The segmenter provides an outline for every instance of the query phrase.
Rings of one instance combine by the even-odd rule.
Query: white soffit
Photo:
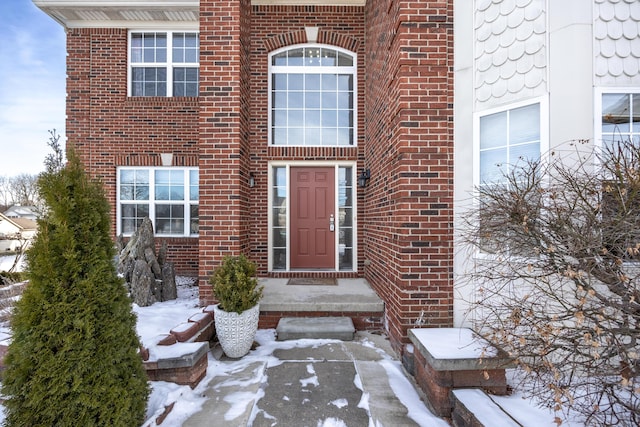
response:
[[[199,0],[33,0],[34,4],[66,28],[126,28],[158,25],[180,27],[193,27],[199,23]],[[364,6],[366,0],[251,0],[252,5],[296,5]],[[207,0],[213,2],[218,0]]]

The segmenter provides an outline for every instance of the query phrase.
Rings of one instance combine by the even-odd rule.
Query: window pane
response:
[[[510,157],[509,162],[511,166],[524,166],[525,163],[529,161],[533,161],[537,160],[540,156],[540,146],[538,142],[531,143],[515,146],[510,150]]]
[[[352,111],[350,110],[338,110],[338,126],[341,127],[351,127],[353,126],[352,115]]]
[[[316,128],[307,128],[304,132],[305,137],[304,140],[304,144],[307,145],[316,146],[321,145],[321,134],[320,129]],[[300,133],[303,134],[302,130]]]
[[[155,204],[156,215],[156,219],[155,223],[156,227],[156,234],[184,234],[184,205],[173,205]]]
[[[515,109],[510,111],[509,118],[509,144],[515,144],[523,142],[527,142],[538,141],[540,138],[540,112],[538,103],[528,106]]]
[[[305,144],[304,139],[304,128],[289,128],[288,131],[288,144],[291,145],[303,145]]]
[[[338,122],[337,119],[337,110],[323,110],[322,113],[322,126],[326,128],[327,127],[336,127]]]
[[[184,200],[184,170],[156,170],[155,175],[155,184],[156,200]]]
[[[351,227],[353,224],[352,208],[346,208],[342,207],[344,208],[339,208],[339,225],[342,226],[347,227]]]
[[[307,91],[305,94],[305,108],[320,108],[320,93],[319,91],[315,91],[311,92]]]
[[[143,68],[134,68],[132,71],[132,96],[166,96],[166,68],[146,67]]]
[[[302,91],[304,88],[304,75],[302,74],[289,74],[288,79],[288,90],[295,90]]]
[[[286,90],[287,86],[287,75],[285,74],[276,74],[274,73],[272,77],[272,89],[275,90]]]
[[[130,234],[136,231],[144,218],[149,216],[149,206],[146,204],[121,204],[121,232],[125,234]]]
[[[337,75],[333,74],[323,74],[322,77],[322,89],[323,91],[330,90],[328,91],[333,91],[337,90]]]
[[[291,127],[300,127],[304,126],[304,110],[290,110],[288,111],[287,120],[288,120],[286,124],[287,125]]]
[[[352,91],[353,89],[353,76],[351,75],[339,75],[337,76],[338,80],[338,90],[343,91]]]
[[[322,131],[322,145],[336,145],[337,143],[337,129],[333,128],[323,128]]]
[[[353,269],[353,249],[349,248],[344,248],[340,247],[339,254],[339,269],[348,271]]]
[[[498,149],[483,151],[480,154],[480,182],[481,184],[493,182],[499,182],[503,180],[502,168],[504,164],[506,167],[507,155],[507,148],[502,149]]]
[[[284,248],[286,247],[286,229],[284,228],[274,228],[273,237],[273,247],[277,247]]]
[[[190,170],[189,173],[190,191],[190,195],[189,199],[193,201],[198,200],[199,200],[199,170]]]
[[[286,268],[286,249],[284,248],[274,248],[273,253],[273,269],[276,270],[285,270]]]
[[[282,52],[278,54],[277,54],[272,57],[272,65],[281,66],[283,66],[287,64],[287,52]]]
[[[274,126],[283,127],[287,125],[287,110],[284,110],[280,109],[278,110],[274,110],[273,113],[273,120],[272,122]]]
[[[305,89],[308,90],[320,90],[320,74],[306,74],[305,77]]]
[[[288,108],[303,108],[303,92],[299,91],[301,92],[288,92],[287,96]]]
[[[199,50],[198,33],[174,33],[173,40],[173,62],[178,63],[197,63],[199,60]]]
[[[302,66],[303,64],[303,50],[302,48],[298,48],[296,49],[292,49],[288,51],[288,58],[287,65],[292,66]]]
[[[338,100],[338,108],[343,109],[352,109],[353,107],[353,93],[351,92],[341,92],[337,94]]]
[[[287,143],[287,129],[285,128],[273,128],[272,143],[275,145],[286,145]]]
[[[319,110],[307,110],[306,115],[306,120],[305,122],[306,126],[311,127],[320,127],[321,123],[321,111]]]
[[[499,113],[493,114],[480,118],[480,149],[485,149],[498,147],[507,145],[507,112],[503,112]]]
[[[344,53],[339,52],[338,55],[338,66],[350,66],[348,67],[353,66],[353,59],[351,56]]]
[[[191,205],[190,208],[190,234],[198,234],[199,232],[199,206],[197,205]]]
[[[198,77],[199,71],[197,68],[176,67],[174,70],[173,96],[198,96],[199,76]]]
[[[321,54],[321,65],[324,66],[336,66],[337,62],[337,58],[336,51],[334,50],[323,48]]]
[[[629,125],[630,113],[629,109],[630,105],[630,98],[629,94],[602,94],[602,132],[608,133],[619,132],[628,133],[630,129]]]
[[[354,136],[353,133],[353,129],[351,128],[339,128],[338,131],[338,145],[346,146],[351,145],[353,145]]]
[[[272,100],[272,107],[275,108],[286,108],[287,106],[287,93],[283,91],[277,91],[273,93]]]

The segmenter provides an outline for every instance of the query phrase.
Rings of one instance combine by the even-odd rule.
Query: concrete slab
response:
[[[257,413],[252,425],[254,427],[273,426],[276,419],[278,425],[286,426],[313,427],[323,425],[325,420],[333,419],[342,421],[346,426],[369,426],[369,418],[366,410],[358,407],[363,395],[362,391],[355,384],[356,372],[353,362],[323,362],[289,361],[275,367],[267,369],[267,384],[264,397],[257,404]]]
[[[365,279],[338,279],[338,286],[316,285],[287,285],[288,279],[284,278],[260,278],[259,282],[264,286],[264,292],[260,304],[261,311],[276,312],[299,311],[309,311],[316,312],[320,311],[333,312],[384,312],[384,303],[377,295]]]
[[[352,359],[351,354],[347,353],[342,343],[340,341],[335,343],[325,344],[308,347],[298,347],[286,349],[278,349],[274,351],[273,355],[279,360],[315,361],[349,361]]]
[[[207,398],[201,411],[193,415],[183,423],[181,427],[198,427],[214,425],[218,427],[236,427],[248,425],[255,402],[260,397],[262,381],[267,364],[263,361],[248,364],[245,368],[234,373],[233,377],[215,377],[202,395]]]
[[[352,320],[347,317],[315,317],[311,318],[293,317],[281,318],[276,329],[278,341],[301,339],[307,338],[312,339],[335,339],[347,341],[353,340],[355,329]]]

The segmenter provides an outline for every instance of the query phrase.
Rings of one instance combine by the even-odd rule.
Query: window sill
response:
[[[199,105],[199,97],[157,97],[135,96],[128,96],[126,99],[126,103],[130,105],[139,105],[150,106],[148,105],[157,106],[155,105],[164,106],[195,106]]]

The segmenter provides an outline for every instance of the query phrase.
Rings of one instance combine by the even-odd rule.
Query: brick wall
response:
[[[198,121],[199,107],[197,98],[127,98],[127,31],[123,29],[72,29],[67,31],[67,114],[66,133],[68,146],[76,149],[85,165],[92,175],[103,182],[108,200],[112,206],[116,206],[116,167],[121,166],[161,166],[160,153],[174,152],[174,166],[196,166],[198,162],[198,128],[192,125]],[[176,264],[179,274],[197,275],[196,255],[198,244],[197,239],[189,238],[175,239],[168,239],[168,259]],[[116,230],[116,210],[112,209],[112,230]]]
[[[249,202],[251,215],[250,246],[251,258],[258,262],[259,274],[267,274],[268,252],[267,238],[268,234],[267,186],[269,161],[293,161],[297,160],[328,161],[344,160],[349,161],[358,161],[359,169],[363,167],[364,139],[364,82],[365,78],[364,43],[364,7],[314,6],[253,6],[251,21],[251,60],[250,169],[254,174],[256,182],[255,188],[251,189]],[[358,66],[357,106],[359,113],[357,147],[268,147],[268,54],[279,48],[308,42],[305,27],[319,27],[318,43],[323,43],[347,49],[357,54]],[[363,190],[358,189],[358,204],[362,202]],[[343,277],[353,277],[358,273],[339,273]],[[276,273],[275,276],[288,277],[288,273]],[[362,266],[362,256],[357,263]],[[362,226],[358,234],[362,237]],[[360,238],[359,245],[363,244]]]
[[[425,310],[426,326],[451,326],[453,321],[452,249],[453,189],[453,18],[452,1],[397,2],[386,0],[374,0],[367,3],[367,50],[366,123],[366,162],[372,173],[371,183],[367,190],[364,208],[366,258],[370,261],[364,275],[385,301],[387,320],[392,343],[398,350],[406,338],[406,331]]]
[[[248,253],[259,265],[259,274],[267,275],[267,193],[268,162],[278,160],[357,161],[357,169],[370,168],[373,176],[367,189],[358,189],[358,272],[346,275],[364,275],[386,303],[388,329],[396,349],[406,338],[406,333],[424,309],[428,326],[452,325],[452,257],[453,148],[452,121],[453,11],[450,1],[399,2],[388,0],[369,0],[366,7],[346,6],[250,6],[250,0],[200,2],[201,62],[200,98],[127,98],[127,30],[114,29],[75,29],[68,32],[67,138],[94,175],[104,181],[110,203],[115,206],[116,167],[123,165],[160,165],[159,153],[173,152],[176,165],[200,167],[200,239],[171,239],[169,257],[178,263],[178,273],[198,273],[203,304],[213,301],[207,278],[224,254]],[[358,59],[358,138],[356,147],[268,147],[268,53],[280,47],[307,42],[305,27],[319,27],[318,41],[355,51]],[[249,189],[247,180],[252,172],[257,186]]]

